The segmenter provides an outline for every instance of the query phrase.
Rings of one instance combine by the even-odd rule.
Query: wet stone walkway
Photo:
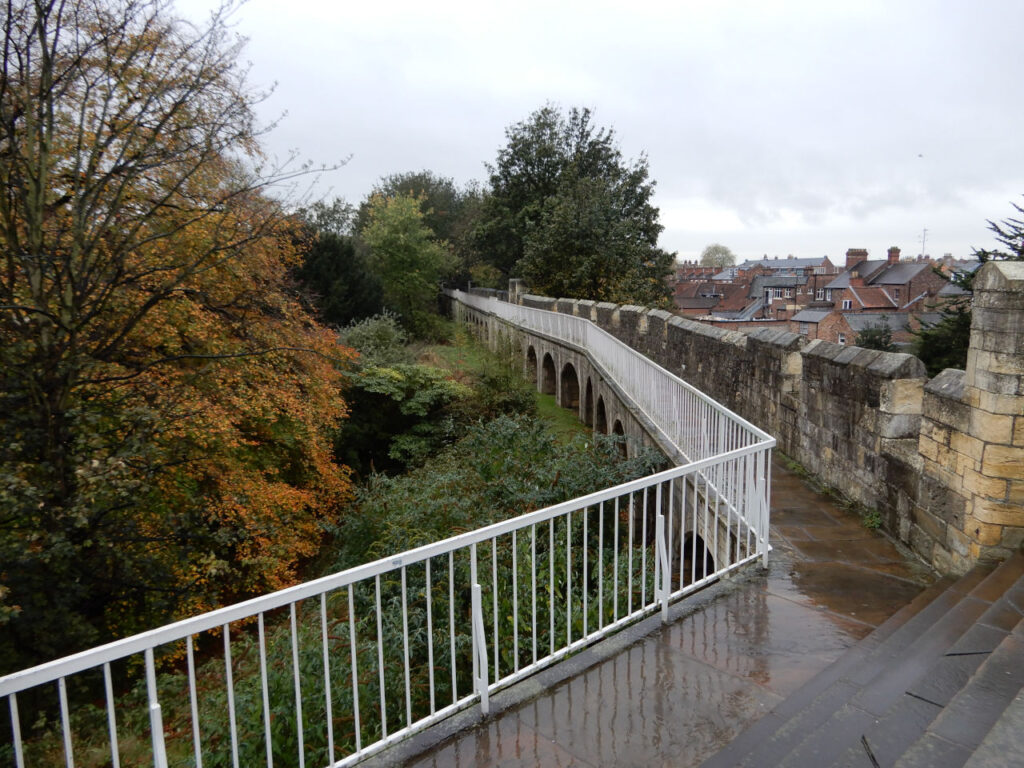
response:
[[[752,568],[673,607],[671,624],[661,625],[658,615],[492,698],[492,716],[481,721],[478,710],[461,714],[381,756],[370,765],[404,765],[426,768],[501,766],[696,766],[706,759],[911,600],[935,577],[928,569],[900,552],[886,537],[863,528],[859,519],[815,492],[777,460],[773,469],[772,512],[774,550],[767,570]]]

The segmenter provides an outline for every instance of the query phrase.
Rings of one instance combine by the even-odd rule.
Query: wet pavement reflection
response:
[[[418,768],[446,768],[460,766],[697,766],[916,596],[935,577],[926,567],[904,556],[888,539],[863,527],[858,518],[813,491],[777,460],[773,469],[772,511],[774,548],[768,570],[718,587],[716,596],[701,609],[654,630],[613,657],[599,660],[569,679],[557,682],[536,698],[508,708],[404,764]]]

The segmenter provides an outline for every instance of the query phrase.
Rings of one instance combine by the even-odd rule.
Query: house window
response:
[[[832,290],[830,289],[826,289],[826,300],[828,301],[832,301]]]
[[[783,290],[780,288],[774,288],[773,287],[772,292],[774,298],[782,298],[783,294]]]
[[[846,337],[845,333],[839,333],[838,336],[838,342],[841,346],[846,344]]]
[[[799,325],[799,333],[806,336],[809,332],[809,324],[806,322],[801,322]]]
[[[893,298],[897,300],[900,299],[900,288],[896,287],[894,288],[893,289]]]
[[[819,301],[824,299],[824,289],[819,287],[816,291],[815,296],[816,300],[820,300]]]
[[[792,290],[791,288],[787,288],[784,290],[784,294],[785,298],[791,298],[792,296]]]
[[[852,309],[852,300],[848,299],[844,299],[842,302],[842,309]]]

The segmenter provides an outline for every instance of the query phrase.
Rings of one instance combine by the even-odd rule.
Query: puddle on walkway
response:
[[[925,567],[908,559],[887,539],[860,526],[859,521],[807,487],[777,461],[773,469],[773,552],[768,572],[740,578],[702,609],[652,632],[614,657],[596,663],[574,677],[552,686],[545,694],[499,714],[406,764],[419,768],[461,766],[697,766],[916,596],[934,577]]]

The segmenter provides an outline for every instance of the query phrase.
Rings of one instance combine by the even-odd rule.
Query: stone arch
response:
[[[565,408],[579,412],[580,391],[579,379],[575,368],[571,362],[566,362],[562,368],[560,380],[560,405]]]
[[[550,353],[545,353],[542,364],[541,385],[541,392],[544,394],[553,395],[557,395],[557,389],[556,380],[557,382],[555,363]]]
[[[683,587],[703,578],[708,575],[714,573],[716,567],[714,557],[701,536],[691,531],[685,537],[683,547]]]
[[[528,379],[535,387],[537,386],[538,364],[537,355],[536,351],[532,345],[529,345],[526,352],[526,375]]]
[[[591,379],[588,375],[586,383],[584,400],[583,421],[586,426],[592,428],[594,427],[594,410],[593,387]]]
[[[596,408],[594,430],[601,434],[608,434],[608,430],[607,415],[605,405],[603,398],[599,396],[598,399]]]
[[[628,457],[628,451],[625,436],[625,431],[621,420],[616,419],[611,433],[616,436],[622,438],[618,443],[618,448],[621,455],[624,459]]]

